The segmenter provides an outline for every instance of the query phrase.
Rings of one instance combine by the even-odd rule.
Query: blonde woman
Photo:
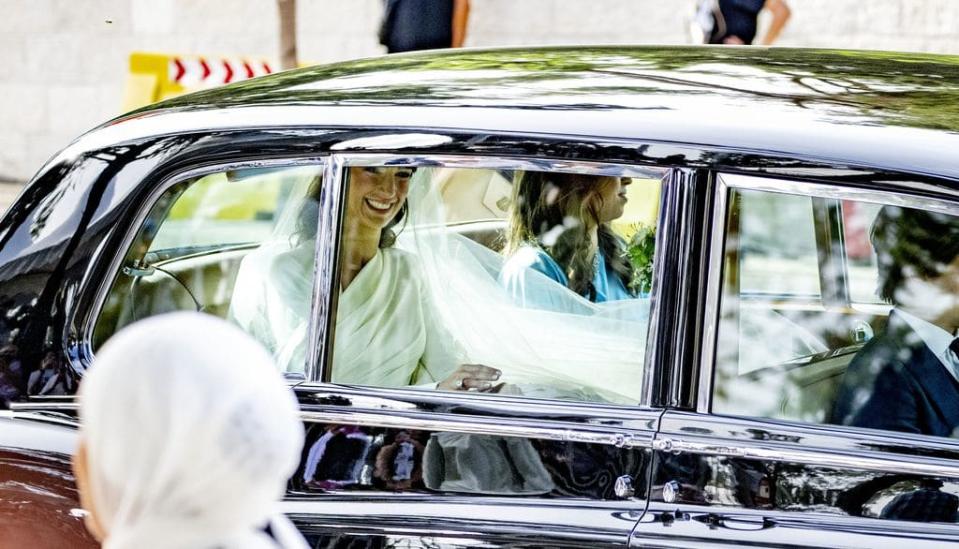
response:
[[[527,172],[518,175],[514,184],[505,252],[508,258],[500,278],[511,294],[525,305],[552,309],[555,294],[537,291],[529,279],[538,273],[594,303],[630,299],[637,296],[628,288],[634,272],[625,254],[625,242],[611,230],[610,223],[623,215],[626,202],[626,188],[629,178],[561,173]]]

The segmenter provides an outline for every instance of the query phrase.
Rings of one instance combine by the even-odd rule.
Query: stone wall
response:
[[[0,0],[0,119],[0,180],[25,181],[49,157],[86,129],[119,114],[129,52],[144,51],[277,57],[278,43],[275,1],[269,0]],[[467,43],[471,46],[590,43],[686,43],[685,20],[695,0],[473,0]],[[902,50],[959,53],[959,0],[789,0],[794,15],[778,45]],[[382,0],[298,0],[298,25],[300,58],[323,62],[381,54],[375,36]]]

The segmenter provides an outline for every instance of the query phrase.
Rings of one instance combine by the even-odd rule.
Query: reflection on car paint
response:
[[[424,431],[408,429],[384,429],[332,424],[311,424],[308,429],[301,468],[290,482],[294,491],[308,493],[375,490],[418,493],[452,493],[501,496],[534,496],[573,497],[599,499],[622,499],[614,493],[616,479],[625,475],[633,479],[637,493],[645,493],[645,453],[640,450],[618,449],[613,446],[461,433]]]

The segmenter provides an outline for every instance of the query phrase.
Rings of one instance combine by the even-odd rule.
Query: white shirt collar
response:
[[[921,339],[926,346],[931,350],[950,374],[959,381],[959,358],[948,347],[956,337],[940,327],[897,308],[895,311]]]

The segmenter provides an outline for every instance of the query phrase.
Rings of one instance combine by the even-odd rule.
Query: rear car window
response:
[[[947,436],[959,435],[959,343],[953,345],[959,324],[959,217],[950,214],[949,205],[877,194],[858,201],[810,191],[809,195],[732,187],[728,189],[721,300],[712,406],[713,412]],[[746,282],[756,277],[770,280],[764,289]],[[811,278],[830,291],[812,291]]]

